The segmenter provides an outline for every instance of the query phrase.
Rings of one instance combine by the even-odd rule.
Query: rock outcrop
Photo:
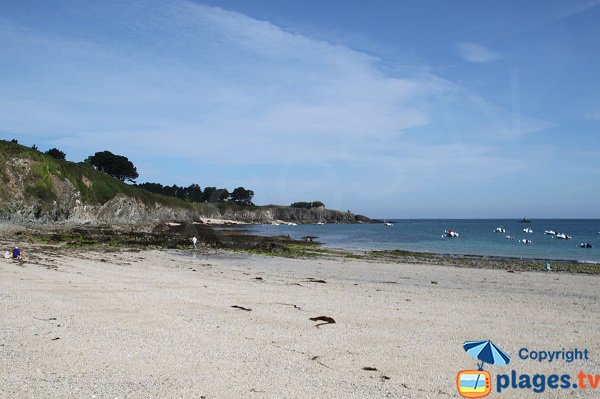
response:
[[[239,211],[229,210],[223,213],[222,217],[226,219],[256,223],[271,223],[277,221],[291,222],[300,224],[313,223],[364,223],[368,221],[368,217],[362,220],[352,213],[326,209],[322,207],[312,209],[296,208],[284,206],[269,206],[267,207],[260,207],[254,210],[247,210]]]

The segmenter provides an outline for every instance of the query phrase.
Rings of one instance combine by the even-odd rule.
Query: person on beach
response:
[[[14,247],[13,251],[12,252],[12,258],[20,260],[22,256],[21,253],[20,249],[18,247]]]
[[[4,255],[5,260],[6,259],[10,259],[11,257],[11,253],[8,251],[6,251]]]
[[[194,236],[193,238],[192,236],[191,242],[192,240],[193,248],[196,249],[197,249],[197,245],[196,247],[197,242],[197,238]]]

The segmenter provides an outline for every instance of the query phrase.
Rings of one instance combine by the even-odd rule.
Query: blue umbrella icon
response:
[[[510,361],[510,357],[503,351],[489,340],[484,340],[480,341],[468,341],[463,344],[463,347],[466,352],[475,358],[481,361],[481,364],[478,363],[479,370],[483,370],[484,363],[499,365],[507,365]],[[479,379],[479,374],[474,385],[476,389]]]
[[[468,341],[463,344],[464,350],[469,354],[482,362],[478,366],[482,371],[484,363],[499,365],[507,365],[510,361],[510,357],[502,350],[489,340],[484,340],[480,341]]]

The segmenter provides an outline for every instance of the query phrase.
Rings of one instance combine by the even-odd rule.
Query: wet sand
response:
[[[486,366],[491,373],[572,373],[600,373],[599,276],[591,275],[455,268],[444,266],[378,263],[374,261],[317,258],[291,259],[215,251],[148,251],[32,250],[26,263],[0,260],[0,357],[2,364],[0,391],[6,398],[152,398],[433,398],[458,397],[454,380],[458,370],[476,368],[476,362],[461,349],[465,340],[491,339],[513,357],[510,366]],[[589,349],[590,361],[541,363],[517,358],[517,352],[524,347],[534,350]],[[509,390],[493,397],[599,397],[593,390],[551,391],[539,395],[527,390]],[[336,323],[308,320],[321,316],[332,317]]]

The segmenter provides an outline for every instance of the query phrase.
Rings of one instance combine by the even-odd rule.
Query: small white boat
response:
[[[393,224],[389,222],[388,222],[383,223],[387,226],[393,226]]]
[[[582,248],[592,248],[592,244],[590,243],[581,243],[580,246]]]
[[[562,233],[557,233],[555,237],[559,239],[561,239],[568,240],[572,238],[572,237],[566,234]]]
[[[523,229],[524,232],[530,234],[534,233],[533,232],[533,230],[529,228],[527,228]]]
[[[507,235],[506,234],[505,239],[511,240],[514,240],[514,237],[509,235]]]
[[[287,224],[290,226],[297,226],[297,223],[291,222]]]
[[[281,224],[277,222],[272,222],[271,224],[277,226]]]
[[[459,233],[456,232],[450,229],[448,230],[446,230],[445,233],[446,237],[452,237],[454,238],[459,237]]]
[[[497,227],[494,231],[494,232],[499,233],[506,233],[506,229],[502,227]]]
[[[530,240],[526,239],[522,239],[521,241],[520,239],[520,242],[526,245],[530,245],[532,242]]]
[[[550,235],[555,236],[557,233],[553,230],[548,230],[544,231],[545,236],[546,235]]]
[[[326,223],[322,222],[318,222],[317,225],[323,225]]]

